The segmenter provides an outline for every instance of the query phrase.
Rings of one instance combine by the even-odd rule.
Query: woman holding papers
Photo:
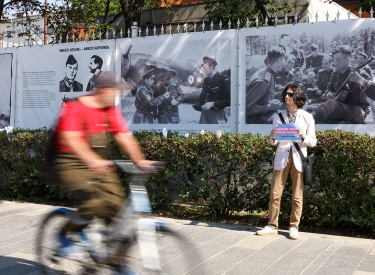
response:
[[[257,235],[263,236],[277,234],[278,224],[278,219],[282,194],[285,187],[288,175],[291,175],[292,187],[292,209],[290,217],[289,236],[292,239],[298,239],[299,236],[298,231],[302,211],[303,195],[303,174],[302,161],[300,155],[293,142],[296,142],[305,156],[307,155],[307,147],[314,147],[317,143],[315,132],[315,122],[312,115],[302,109],[307,99],[305,93],[299,85],[295,84],[291,84],[286,86],[282,93],[281,101],[286,104],[286,110],[280,111],[283,121],[279,114],[275,113],[273,117],[273,129],[270,136],[270,141],[273,146],[277,146],[276,154],[274,162],[274,168],[271,185],[269,208],[269,218],[268,225],[261,230],[257,231]],[[275,125],[284,123],[295,124],[298,140],[292,137],[290,140],[285,139],[285,135],[280,135],[276,134]],[[282,141],[279,136],[283,136]]]

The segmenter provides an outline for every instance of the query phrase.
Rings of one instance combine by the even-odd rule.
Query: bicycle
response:
[[[195,263],[198,258],[197,251],[193,239],[184,236],[168,224],[150,218],[151,208],[145,184],[148,173],[141,170],[130,161],[114,161],[117,167],[132,175],[130,182],[130,198],[125,201],[114,222],[107,226],[97,220],[91,222],[85,231],[69,235],[82,256],[77,258],[64,257],[58,254],[56,235],[68,219],[78,222],[80,218],[75,211],[67,208],[58,208],[47,214],[41,222],[36,240],[36,249],[39,269],[43,275],[58,274],[97,274],[104,275],[123,272],[123,268],[128,268],[140,274],[184,274],[192,269],[192,264],[188,262],[191,257],[186,257],[186,253],[193,253]],[[110,260],[114,253],[118,253],[120,248],[121,255],[125,255],[126,264],[115,268],[109,265]]]

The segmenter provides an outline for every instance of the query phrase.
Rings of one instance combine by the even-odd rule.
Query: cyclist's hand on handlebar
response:
[[[145,160],[140,160],[142,161],[138,161],[136,164],[142,171],[150,173],[157,173],[158,170],[165,167],[163,166],[165,165],[161,165],[161,162],[155,161]]]
[[[95,159],[97,160],[92,160],[90,164],[88,164],[90,170],[91,170],[96,173],[101,174],[105,174],[111,172],[113,172],[115,169],[115,165],[114,167],[113,161],[109,160],[101,159]]]

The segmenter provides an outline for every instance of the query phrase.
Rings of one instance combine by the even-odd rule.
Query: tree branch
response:
[[[261,0],[254,0],[255,3],[260,12],[264,18],[268,17],[268,25],[273,26],[274,24],[273,20],[269,17],[265,8]]]
[[[110,2],[112,0],[107,0],[106,5],[105,12],[103,20],[103,23],[105,23],[107,19],[108,15]]]

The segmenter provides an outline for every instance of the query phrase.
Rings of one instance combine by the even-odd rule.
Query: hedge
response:
[[[166,169],[151,178],[147,185],[152,203],[154,208],[166,208],[176,202],[198,206],[214,217],[226,217],[239,211],[256,212],[267,210],[272,166],[275,149],[268,143],[268,137],[264,135],[223,133],[219,138],[216,133],[192,134],[187,138],[169,131],[167,139],[156,132],[135,132],[147,159],[166,161]],[[375,232],[375,195],[374,182],[375,160],[375,139],[370,136],[336,130],[317,131],[318,145],[312,149],[319,158],[315,168],[313,182],[305,187],[302,223],[306,225],[321,225],[331,227],[341,226],[358,228],[368,232]],[[69,200],[69,196],[60,186],[47,184],[43,180],[45,145],[52,131],[45,129],[36,130],[18,130],[8,136],[5,132],[0,132],[0,163],[1,167],[0,192],[2,198],[40,202],[48,202]],[[289,181],[282,200],[280,221],[288,221],[291,205],[291,185]],[[111,151],[113,159],[126,159],[112,140]],[[126,190],[128,177],[121,172],[121,180]]]

